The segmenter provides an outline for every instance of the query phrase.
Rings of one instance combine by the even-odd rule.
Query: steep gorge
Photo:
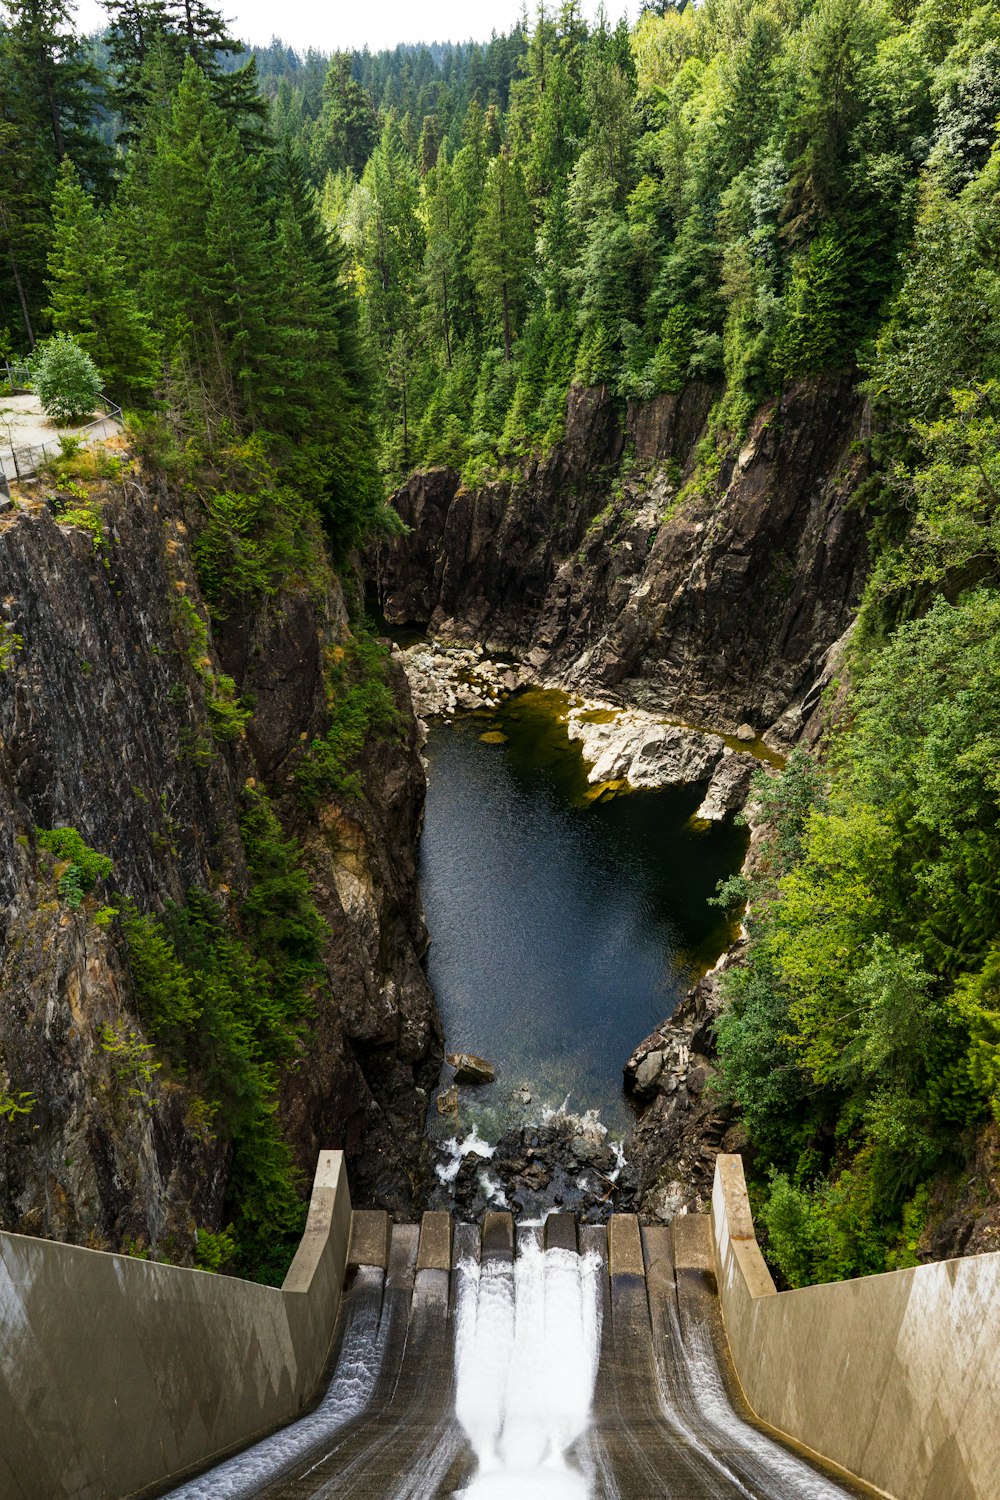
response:
[[[318,1147],[345,1146],[356,1201],[409,1211],[419,1184],[425,1092],[436,1079],[441,1053],[440,1026],[421,962],[426,938],[414,873],[424,788],[405,679],[389,664],[401,727],[366,746],[365,795],[332,797],[310,814],[296,797],[292,773],[304,746],[327,725],[324,660],[351,638],[344,588],[327,567],[321,583],[292,580],[267,606],[230,614],[213,636],[193,565],[191,496],[153,472],[91,488],[87,503],[99,527],[60,522],[35,485],[0,515],[0,576],[7,656],[0,684],[0,1098],[8,1107],[0,1128],[0,1225],[6,1229],[191,1261],[198,1230],[224,1227],[231,1149],[198,1091],[198,1078],[163,1065],[147,1048],[121,923],[100,908],[123,895],[145,913],[184,903],[190,890],[206,893],[225,930],[238,937],[250,879],[240,825],[250,795],[265,786],[286,833],[295,836],[324,928],[322,967],[305,1036],[279,1080],[279,1117],[299,1168],[311,1174]],[[66,826],[114,862],[103,888],[74,908],[57,886],[63,866],[39,846],[35,830]],[[218,732],[219,701],[253,705],[246,727]]]
[[[864,472],[865,405],[847,378],[798,381],[758,411],[740,442],[708,431],[714,390],[702,384],[628,408],[623,421],[605,388],[570,389],[565,438],[547,457],[529,462],[521,475],[467,491],[453,471],[437,469],[414,475],[394,499],[412,534],[384,547],[377,564],[381,603],[389,622],[422,624],[440,637],[516,649],[534,678],[647,707],[730,732],[746,720],[784,745],[795,741],[816,704],[825,655],[852,622],[867,567],[863,515],[851,503]]]
[[[859,488],[865,476],[869,413],[850,379],[830,377],[797,382],[758,411],[740,440],[709,427],[716,390],[701,384],[619,412],[604,389],[570,389],[564,442],[517,477],[470,490],[448,469],[415,474],[394,498],[411,534],[383,548],[377,561],[381,605],[390,622],[425,625],[437,638],[515,651],[522,681],[539,681],[731,734],[746,722],[779,751],[822,733],[822,691],[834,678],[865,582],[868,556]],[[670,1219],[679,1207],[705,1207],[716,1150],[747,1148],[739,1123],[709,1088],[715,1054],[714,1021],[721,1003],[717,974],[708,975],[627,1061],[626,1080],[642,1113],[630,1146],[639,1207],[648,1217]],[[722,959],[723,967],[739,958],[739,944]]]

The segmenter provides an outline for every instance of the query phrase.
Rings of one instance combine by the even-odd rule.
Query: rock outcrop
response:
[[[648,1219],[668,1222],[679,1212],[704,1212],[711,1198],[715,1157],[720,1150],[740,1150],[744,1142],[743,1131],[713,1090],[715,1049],[714,1024],[720,1008],[719,975],[737,953],[733,949],[718,968],[702,978],[677,1006],[673,1014],[636,1048],[625,1067],[626,1082],[643,1111],[633,1131],[627,1154],[635,1176],[637,1209]]]
[[[348,610],[332,573],[322,595],[302,584],[243,620],[235,614],[192,648],[191,619],[208,620],[193,568],[183,498],[147,475],[89,495],[104,536],[59,520],[27,490],[0,518],[0,603],[9,649],[0,682],[0,1226],[108,1248],[143,1246],[181,1261],[191,1258],[195,1228],[219,1229],[230,1158],[184,1078],[142,1068],[145,1045],[122,934],[94,896],[74,910],[59,898],[59,867],[39,849],[35,829],[70,826],[114,862],[106,887],[154,913],[193,889],[210,894],[224,920],[234,922],[248,878],[238,824],[246,784],[265,784],[286,829],[299,841],[328,934],[323,956],[330,981],[302,1055],[282,1078],[280,1116],[301,1167],[311,1175],[318,1146],[346,1148],[355,1200],[409,1211],[419,1185],[425,1107],[442,1055],[440,1025],[421,962],[427,942],[416,883],[416,851],[425,786],[404,674],[391,667],[404,731],[368,746],[364,797],[336,798],[307,816],[291,793],[291,774],[304,742],[325,729],[324,652],[346,636]],[[227,673],[255,711],[244,732],[213,738],[210,697]]]
[[[731,732],[747,721],[759,734],[779,722],[783,743],[792,742],[814,706],[822,659],[850,624],[864,578],[863,516],[851,504],[864,468],[855,443],[864,436],[865,406],[847,378],[801,381],[759,411],[743,440],[716,454],[714,478],[704,464],[692,486],[714,391],[701,385],[630,409],[622,425],[604,389],[571,391],[565,440],[546,459],[530,463],[521,478],[466,491],[454,473],[441,469],[415,475],[393,499],[413,534],[383,548],[376,566],[383,608],[390,622],[426,624],[443,639],[516,649],[539,679],[600,699],[614,692],[627,703]]]
[[[620,782],[637,789],[696,783],[710,779],[726,747],[719,736],[668,723],[641,709],[595,715],[586,708],[570,710],[567,721],[568,738],[581,742],[589,783],[595,785]]]

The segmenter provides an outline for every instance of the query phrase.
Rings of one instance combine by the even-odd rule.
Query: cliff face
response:
[[[0,688],[0,1226],[105,1247],[145,1245],[183,1261],[191,1256],[194,1228],[219,1229],[229,1163],[227,1147],[210,1130],[184,1080],[144,1068],[144,1045],[122,933],[97,910],[116,891],[153,913],[195,888],[211,893],[222,915],[233,923],[248,876],[239,830],[241,797],[248,780],[267,786],[285,827],[299,839],[328,935],[323,956],[331,980],[302,1056],[281,1081],[281,1117],[301,1167],[311,1175],[319,1146],[347,1148],[355,1199],[406,1210],[418,1172],[425,1102],[441,1061],[440,1025],[420,961],[427,940],[414,876],[424,786],[405,681],[393,668],[404,731],[369,748],[365,796],[328,803],[308,818],[291,795],[290,772],[301,743],[326,727],[322,653],[348,630],[343,594],[332,573],[321,591],[298,586],[248,619],[233,618],[192,651],[190,606],[207,620],[193,569],[182,503],[160,483],[110,485],[89,500],[102,519],[103,545],[81,526],[62,524],[29,492],[0,518],[0,607],[9,648]],[[104,889],[73,911],[57,890],[61,866],[37,846],[35,829],[70,826],[115,863]],[[255,704],[246,733],[222,742],[212,736],[210,692],[224,671]]]
[[[414,534],[384,548],[377,567],[383,610],[392,622],[422,623],[441,636],[518,648],[539,677],[595,694],[618,693],[627,700],[724,730],[748,720],[760,731],[776,726],[780,739],[794,739],[814,706],[824,655],[850,624],[863,581],[865,551],[861,517],[848,505],[863,466],[852,445],[863,435],[864,404],[846,379],[803,381],[759,411],[745,438],[716,459],[717,473],[679,501],[679,492],[694,472],[714,392],[702,385],[631,408],[621,426],[603,389],[571,391],[565,442],[518,480],[466,491],[446,469],[415,475],[395,496],[395,506]]]

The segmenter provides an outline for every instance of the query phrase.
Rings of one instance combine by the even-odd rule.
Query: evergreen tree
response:
[[[74,33],[67,0],[6,0],[9,21],[2,34],[2,59],[0,69],[4,114],[35,142],[45,141],[44,154],[52,164],[49,191],[54,180],[54,168],[68,155],[90,182],[102,188],[107,185],[111,156],[94,129],[94,116],[103,96],[103,79],[85,47]]]
[[[446,365],[451,368],[453,352],[453,316],[452,307],[456,274],[456,250],[453,222],[455,212],[453,174],[446,153],[442,153],[427,177],[425,192],[427,246],[424,265],[425,293],[435,336],[443,344]]]
[[[111,100],[123,123],[122,139],[127,142],[133,140],[148,100],[148,93],[143,81],[147,60],[154,49],[172,51],[169,20],[166,0],[105,0],[110,23],[106,36],[113,69],[114,82],[111,92]]]
[[[48,259],[49,318],[55,331],[72,335],[78,345],[90,355],[103,375],[105,392],[124,405],[142,405],[148,398],[158,377],[155,340],[149,320],[140,311],[135,293],[128,280],[126,267],[105,221],[83,188],[75,168],[67,159],[61,168],[53,205],[53,237]]]
[[[229,34],[220,13],[204,0],[109,0],[110,25],[108,43],[115,71],[114,103],[124,122],[123,138],[128,142],[135,139],[146,111],[155,112],[162,88],[155,86],[165,80],[171,91],[178,85],[186,58],[194,62],[211,82],[213,101],[239,123],[248,141],[255,140],[254,122],[262,120],[268,108],[259,93],[255,58],[236,69],[225,66],[225,58],[243,53],[243,45]]]
[[[331,57],[323,87],[322,109],[310,132],[310,157],[314,175],[321,182],[328,172],[353,171],[357,176],[362,173],[378,136],[378,126],[369,95],[352,75],[352,55],[346,52],[337,52]]]
[[[213,101],[210,81],[193,60],[188,58],[171,112],[157,135],[132,215],[141,228],[143,283],[158,325],[169,330],[170,347],[185,406],[197,411],[209,436],[224,422],[234,431],[265,424],[281,404],[280,351],[268,335],[274,283],[274,247],[258,203],[259,169],[245,153],[236,132]]]
[[[521,169],[505,148],[490,162],[480,212],[481,216],[473,247],[473,271],[478,291],[488,318],[499,319],[502,329],[505,361],[511,361],[513,341],[527,310],[534,267],[533,236],[529,203]]]
[[[0,320],[10,328],[21,327],[27,347],[32,348],[36,341],[36,323],[42,300],[46,247],[50,230],[48,208],[42,193],[48,178],[48,163],[14,124],[0,120]]]

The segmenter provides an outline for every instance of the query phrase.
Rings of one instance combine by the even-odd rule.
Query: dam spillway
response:
[[[516,1226],[509,1214],[488,1214],[481,1225],[454,1224],[446,1213],[425,1214],[421,1225],[390,1225],[383,1213],[355,1212],[331,1378],[313,1413],[170,1493],[174,1500],[288,1500],[333,1496],[343,1500],[593,1500],[833,1500],[858,1493],[820,1472],[747,1419],[731,1380],[716,1297],[709,1220],[684,1216],[669,1227],[642,1227],[632,1215],[614,1215],[607,1226],[579,1226],[570,1214],[553,1214],[540,1226]]]

